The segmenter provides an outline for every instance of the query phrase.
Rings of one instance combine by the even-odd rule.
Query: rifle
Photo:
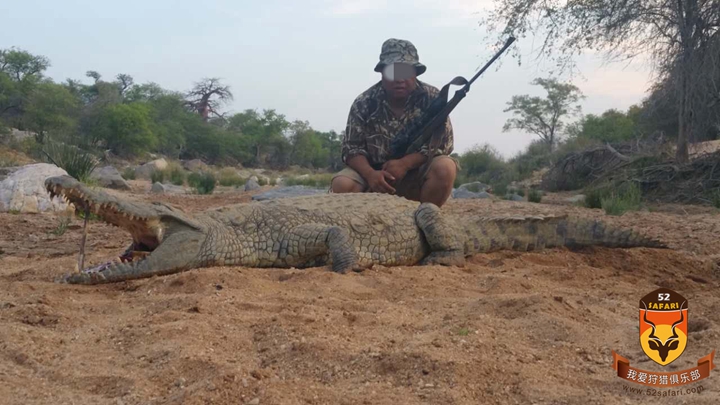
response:
[[[437,98],[431,103],[426,112],[408,125],[390,142],[391,159],[398,159],[417,150],[429,140],[432,142],[428,160],[421,169],[422,175],[424,176],[437,149],[437,139],[431,139],[440,125],[445,123],[450,113],[466,95],[472,83],[515,41],[515,37],[510,37],[499,51],[469,81],[460,75],[456,77],[442,88]],[[448,102],[449,85],[465,85],[461,89],[457,90],[453,98]]]

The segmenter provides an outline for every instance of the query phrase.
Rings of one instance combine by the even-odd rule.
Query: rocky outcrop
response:
[[[187,190],[183,187],[170,184],[166,184],[158,182],[152,184],[150,192],[154,194],[188,194]]]
[[[0,212],[38,213],[43,212],[58,212],[68,210],[68,204],[58,197],[51,199],[45,187],[44,182],[48,177],[67,175],[66,171],[52,164],[38,163],[23,166],[8,175],[0,184]]]
[[[129,185],[117,170],[112,166],[106,166],[101,168],[96,168],[92,173],[90,177],[98,182],[100,186],[111,189],[126,190],[132,189]]]
[[[164,170],[168,167],[168,163],[164,158],[160,158],[146,163],[136,168],[135,171],[136,178],[141,179],[151,179],[152,173],[156,170]]]

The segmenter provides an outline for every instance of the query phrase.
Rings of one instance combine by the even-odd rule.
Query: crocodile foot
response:
[[[456,251],[435,251],[430,254],[419,262],[422,265],[432,265],[453,266],[464,267],[466,260],[462,252]]]

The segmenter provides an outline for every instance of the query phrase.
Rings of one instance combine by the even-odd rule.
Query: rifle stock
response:
[[[428,166],[436,151],[437,146],[433,135],[437,134],[440,125],[444,125],[450,113],[467,94],[472,83],[515,41],[515,37],[510,37],[503,46],[469,81],[461,76],[457,76],[442,88],[438,96],[429,106],[426,113],[411,123],[392,140],[390,146],[392,159],[396,159],[419,150],[423,145],[430,141],[430,152],[428,161],[425,166]],[[461,89],[457,90],[451,101],[447,100],[450,85],[464,85]]]

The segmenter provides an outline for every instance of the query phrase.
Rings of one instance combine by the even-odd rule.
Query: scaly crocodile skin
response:
[[[665,248],[663,244],[627,229],[613,229],[598,221],[560,217],[492,217],[446,213],[433,204],[421,204],[396,196],[372,193],[315,195],[233,205],[190,215],[168,204],[137,202],[88,187],[67,176],[47,178],[46,187],[52,196],[60,195],[82,210],[87,207],[103,220],[128,231],[134,241],[126,252],[143,253],[144,258],[126,263],[111,263],[64,276],[60,282],[94,284],[143,278],[214,266],[301,268],[330,265],[333,271],[343,273],[349,270],[359,270],[378,264],[386,266],[432,264],[463,266],[467,256],[504,249],[527,251],[558,246],[575,247],[593,245],[615,247],[642,247]]]

